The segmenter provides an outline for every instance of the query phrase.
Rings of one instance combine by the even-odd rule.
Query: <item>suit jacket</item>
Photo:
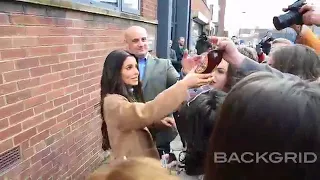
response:
[[[145,74],[142,80],[142,87],[145,101],[147,102],[154,99],[156,96],[177,82],[179,78],[179,74],[172,65],[171,60],[167,59],[162,59],[154,57],[149,54],[147,57],[146,65]],[[169,143],[174,139],[177,134],[177,132],[171,128],[167,128],[160,131],[154,128],[151,128],[152,134],[155,139],[158,147],[159,146],[165,145]],[[166,114],[169,116],[172,112]]]
[[[177,59],[175,50],[170,48],[170,56],[169,56],[172,62],[173,61],[177,61]]]
[[[183,57],[184,51],[188,49],[186,47],[180,48],[178,44],[175,49],[177,60],[177,61],[181,61]]]
[[[144,97],[146,102],[152,100],[159,94],[174,84],[179,80],[179,75],[178,73],[172,65],[171,61],[168,59],[162,59],[154,57],[149,54],[147,57],[145,73],[143,78],[142,79],[142,86]]]
[[[115,94],[109,94],[104,99],[104,117],[107,124],[109,140],[112,150],[112,157],[115,159],[123,159],[124,156],[128,157],[137,157],[142,156],[146,157],[159,158],[159,155],[147,126],[151,125],[158,122],[169,114],[176,110],[187,97],[187,87],[184,83],[178,82],[175,85],[159,94],[155,99],[146,103],[134,103],[130,102],[123,96]]]

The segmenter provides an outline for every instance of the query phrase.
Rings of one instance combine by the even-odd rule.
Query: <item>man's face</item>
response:
[[[147,33],[145,30],[141,29],[135,29],[128,33],[126,40],[126,44],[127,42],[129,52],[137,56],[138,57],[145,57],[148,52],[148,48]]]
[[[169,44],[170,49],[172,46],[172,41],[170,39]]]
[[[184,46],[185,42],[185,39],[184,38],[180,38],[179,41],[179,45]]]

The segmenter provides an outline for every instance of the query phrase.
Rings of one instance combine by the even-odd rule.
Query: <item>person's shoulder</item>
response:
[[[163,63],[165,64],[172,61],[170,59],[155,57],[157,56],[151,56],[147,59],[151,59],[157,61],[159,63]]]
[[[127,101],[129,100],[125,97],[121,95],[117,94],[109,94],[104,97],[104,102],[107,103],[111,103],[123,101]]]

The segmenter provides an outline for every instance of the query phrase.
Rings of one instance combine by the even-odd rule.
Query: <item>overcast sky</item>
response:
[[[237,32],[239,28],[253,28],[257,26],[261,28],[273,28],[272,20],[274,16],[277,16],[283,13],[281,8],[286,7],[297,0],[227,0],[226,14],[225,21],[225,26],[229,33],[233,34]],[[219,0],[208,0],[209,4],[213,3],[216,4]],[[314,2],[318,3],[320,0],[307,0],[307,2]]]

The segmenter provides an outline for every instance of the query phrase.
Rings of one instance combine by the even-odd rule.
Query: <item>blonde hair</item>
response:
[[[271,44],[273,45],[279,43],[290,45],[294,44],[289,40],[284,38],[275,38],[277,39],[273,40]]]
[[[104,171],[103,169],[99,172],[94,173],[90,176],[89,180],[179,180],[178,176],[170,175],[168,170],[162,167],[160,161],[155,159],[149,158],[143,157],[145,158],[132,158],[115,163],[109,166],[106,166],[106,168]]]
[[[245,46],[243,45],[239,45],[241,46],[237,46],[239,47],[237,48],[239,52],[247,57],[248,57],[253,60],[258,61],[258,56],[256,50],[250,47]]]

